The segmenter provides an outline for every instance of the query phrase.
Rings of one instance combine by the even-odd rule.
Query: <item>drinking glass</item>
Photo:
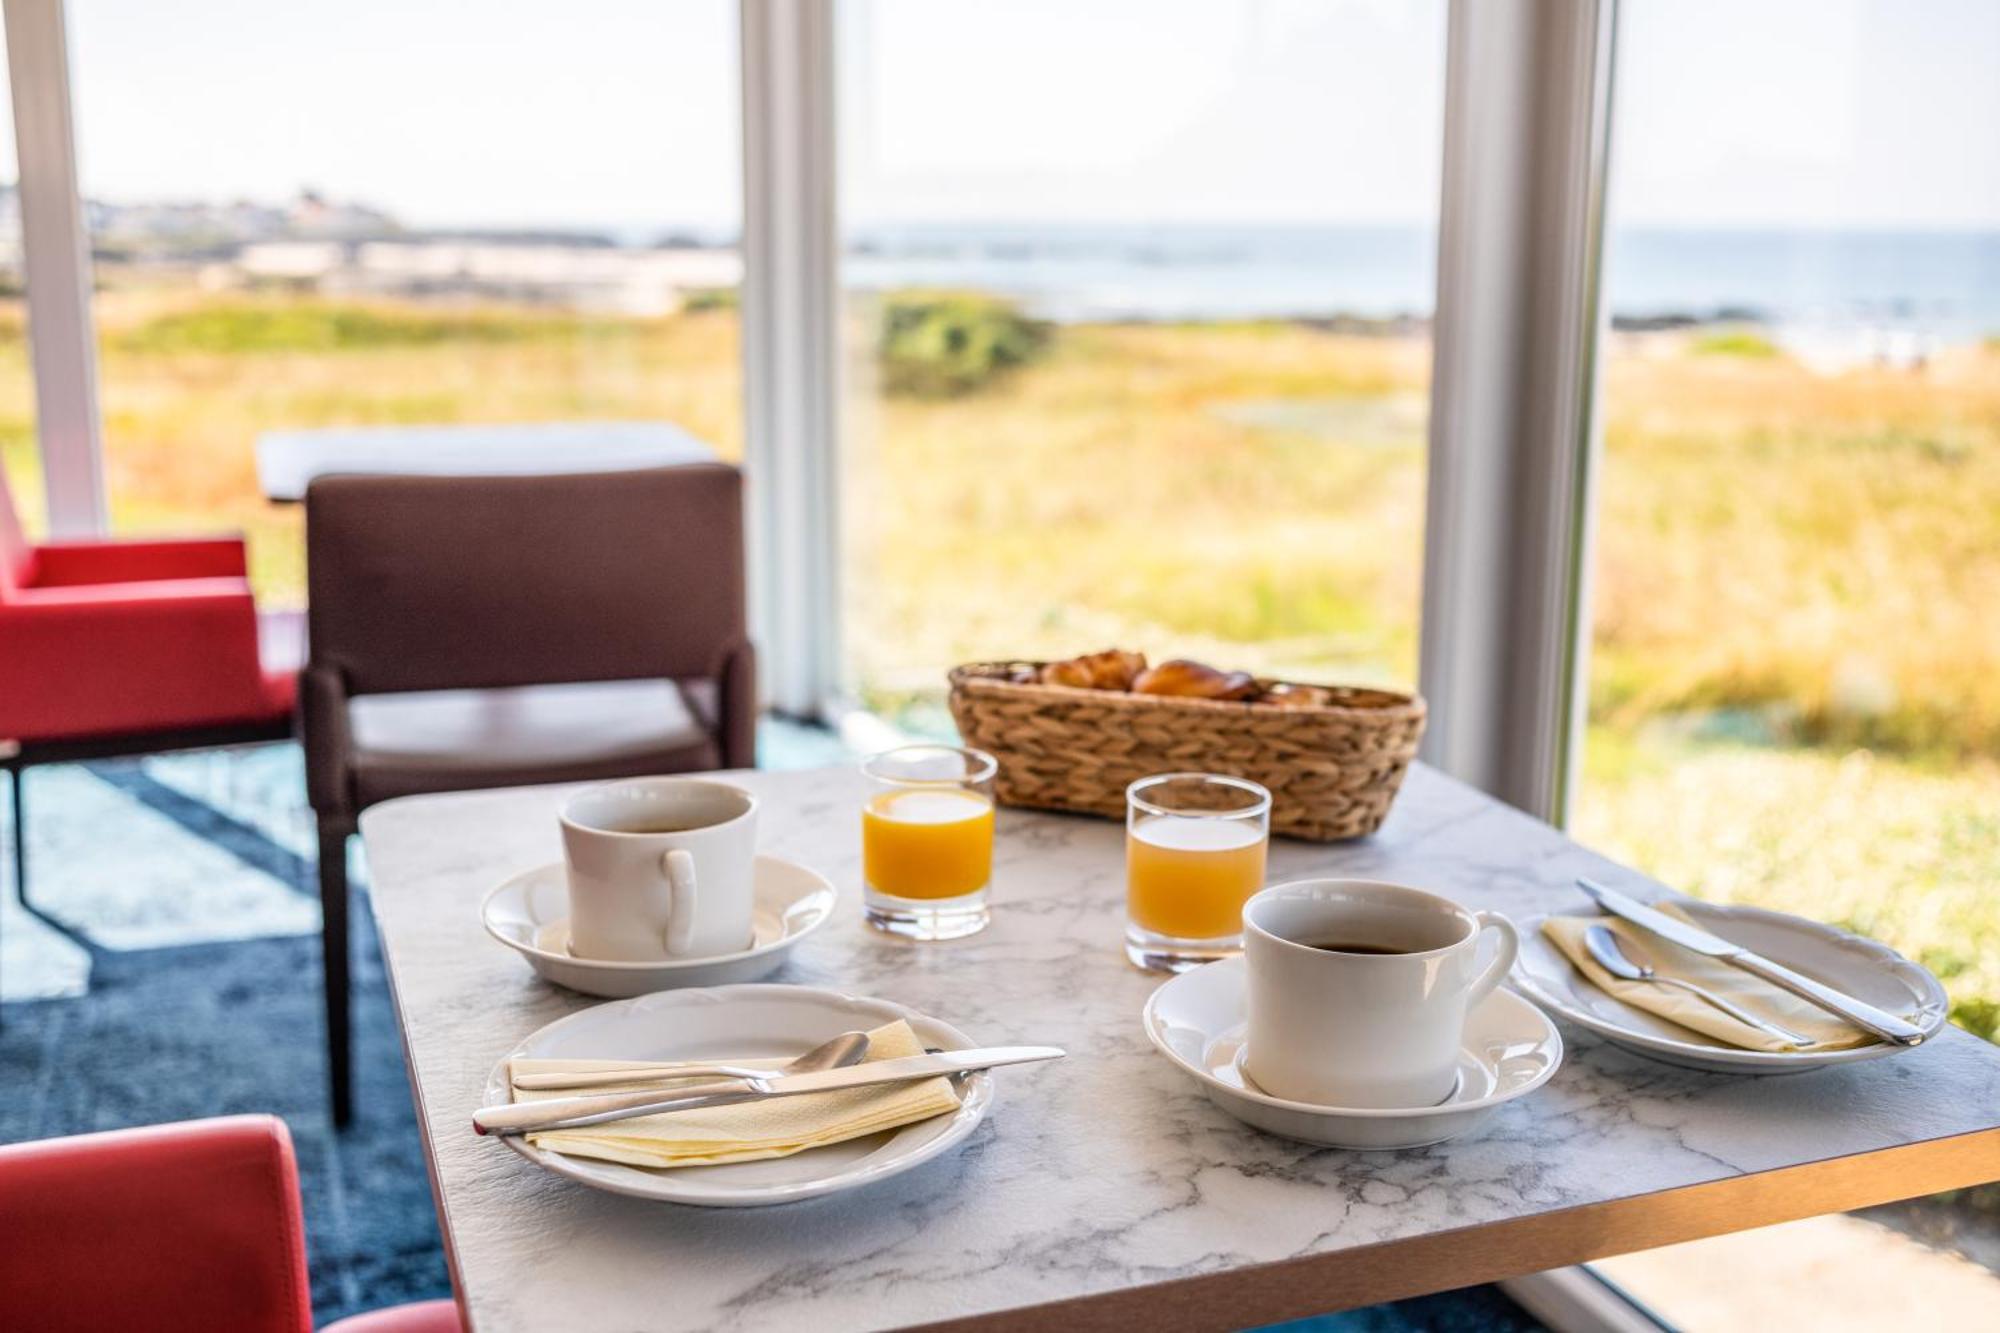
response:
[[[1126,955],[1133,964],[1145,970],[1180,971],[1242,951],[1242,905],[1264,886],[1271,794],[1256,782],[1217,774],[1173,773],[1142,778],[1128,786]]]
[[[862,814],[865,915],[870,924],[889,933],[929,942],[974,934],[988,925],[994,826],[993,779],[998,767],[993,756],[975,749],[925,744],[901,747],[872,757],[862,766],[872,788]]]

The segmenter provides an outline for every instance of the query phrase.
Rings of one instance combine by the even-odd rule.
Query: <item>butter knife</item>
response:
[[[507,1103],[475,1110],[472,1123],[477,1133],[505,1135],[571,1129],[666,1112],[960,1074],[994,1067],[1061,1058],[1065,1053],[1060,1048],[1023,1046],[964,1050],[876,1061],[843,1068],[788,1075],[776,1073],[724,1079],[665,1092],[661,1090]]]
[[[1926,1040],[1924,1031],[1906,1020],[1792,970],[1725,939],[1670,917],[1620,892],[1585,878],[1578,878],[1578,884],[1607,911],[1687,949],[1714,958],[1767,981],[1885,1041],[1902,1046],[1915,1046]]]

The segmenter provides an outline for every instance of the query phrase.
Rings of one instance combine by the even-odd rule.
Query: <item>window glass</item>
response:
[[[840,189],[849,347],[845,613],[849,682],[867,704],[931,726],[948,666],[973,659],[1069,655],[1112,645],[1313,679],[1414,681],[1442,94],[1443,4],[980,3],[957,0],[851,0],[840,9]]]
[[[1961,1026],[1994,1039],[2000,1005],[2000,527],[2000,143],[1987,128],[2000,123],[2000,9],[1979,2],[1726,4],[1718,0],[1629,0],[1622,6],[1606,290],[1613,322],[1603,391],[1604,451],[1596,532],[1588,731],[1572,826],[1578,836],[1692,894],[1802,913],[1881,938],[1939,972]]]
[[[207,0],[163,6],[131,0],[78,0],[69,7],[80,170],[96,266],[103,416],[112,522],[118,530],[249,528],[255,581],[268,599],[298,598],[303,585],[297,511],[262,499],[254,460],[258,437],[278,429],[597,421],[671,422],[734,458],[740,439],[735,240],[740,219],[736,7],[727,0],[591,0],[567,7],[533,3],[273,5]]]

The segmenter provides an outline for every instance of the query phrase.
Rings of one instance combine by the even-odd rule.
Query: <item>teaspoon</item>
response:
[[[1606,926],[1591,926],[1584,933],[1585,946],[1591,957],[1611,975],[1620,979],[1675,986],[1692,994],[1739,1021],[1797,1047],[1804,1048],[1816,1045],[1815,1041],[1758,1016],[1726,999],[1690,982],[1660,974],[1638,946],[1622,939]]]

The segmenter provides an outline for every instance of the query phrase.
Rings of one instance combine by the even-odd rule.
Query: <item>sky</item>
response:
[[[311,5],[250,0],[70,0],[71,52],[83,186],[94,199],[285,199],[303,186],[382,207],[414,225],[733,229],[739,216],[736,0],[349,0]],[[1431,222],[1440,186],[1445,0],[839,0],[841,204],[849,221]],[[1615,130],[1613,216],[1625,225],[2000,226],[2000,3],[1987,0],[1625,0]]]

